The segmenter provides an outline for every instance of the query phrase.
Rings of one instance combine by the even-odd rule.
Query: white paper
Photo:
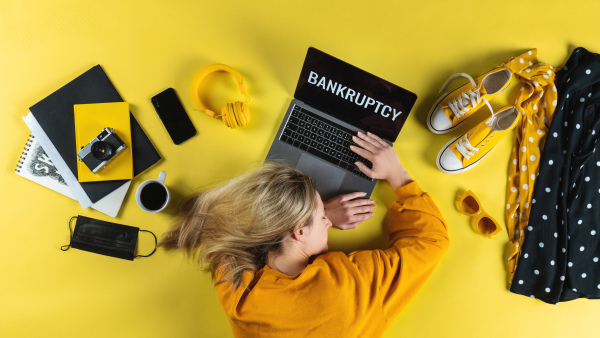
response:
[[[92,205],[91,208],[92,208],[105,214],[112,217],[116,217],[118,215],[126,194],[131,184],[132,180],[129,180],[121,186],[115,190]]]
[[[23,117],[23,119],[31,131],[35,136],[50,159],[60,173],[78,202],[85,209],[89,207],[93,204],[91,200],[87,195],[79,183],[77,179],[73,174],[62,157],[60,155],[55,147],[30,111],[29,114]]]
[[[83,189],[76,178],[70,170],[65,162],[58,152],[31,112],[22,118],[23,119],[43,149],[65,181],[74,197],[84,209],[90,207],[109,216],[114,217],[118,215],[126,194],[131,184],[132,180],[128,180],[124,184],[95,203],[92,202]]]

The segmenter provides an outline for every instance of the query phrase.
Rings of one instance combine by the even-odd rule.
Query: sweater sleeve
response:
[[[428,194],[424,193],[414,181],[395,190],[397,200],[390,205],[389,226],[389,248],[385,250],[361,251],[351,254],[349,258],[356,264],[365,281],[372,283],[371,288],[373,292],[370,300],[380,303],[386,320],[390,321],[400,312],[425,282],[449,246],[449,242],[446,224],[435,204]]]

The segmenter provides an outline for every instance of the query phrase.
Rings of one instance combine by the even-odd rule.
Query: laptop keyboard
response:
[[[369,181],[374,181],[358,170],[358,168],[353,164],[357,161],[364,163],[370,168],[372,168],[372,163],[350,150],[350,145],[356,145],[352,140],[352,136],[357,133],[333,123],[305,109],[295,105],[281,136],[280,140],[295,147],[305,151],[329,162]]]

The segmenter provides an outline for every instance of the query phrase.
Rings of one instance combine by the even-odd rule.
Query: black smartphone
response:
[[[169,88],[151,98],[152,104],[157,113],[171,138],[177,146],[198,133],[195,128],[186,111],[173,88]]]

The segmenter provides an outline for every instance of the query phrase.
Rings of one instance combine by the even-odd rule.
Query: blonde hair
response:
[[[292,167],[277,163],[265,163],[260,167],[207,191],[190,195],[181,202],[178,212],[179,220],[162,236],[159,246],[169,249],[180,249],[188,256],[196,257],[201,267],[211,272],[213,280],[219,279],[216,283],[231,282],[236,287],[240,285],[243,273],[247,271],[255,272],[265,266],[268,252],[277,252],[285,236],[292,233],[297,228],[312,224],[314,211],[317,205],[315,184],[313,180]]]

